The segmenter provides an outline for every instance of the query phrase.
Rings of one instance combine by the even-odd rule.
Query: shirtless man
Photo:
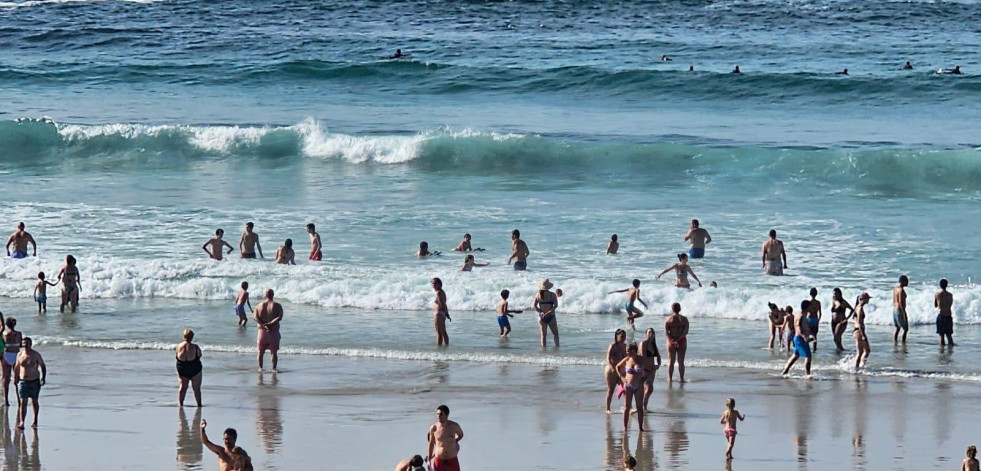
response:
[[[947,291],[948,280],[942,278],[939,283],[941,290],[935,294],[935,306],[939,311],[936,321],[937,334],[940,336],[940,347],[945,346],[945,336],[951,347],[955,345],[952,337],[953,329],[953,324],[952,309],[953,297],[951,293]]]
[[[320,235],[316,232],[314,223],[310,223],[305,226],[309,235],[311,243],[311,251],[309,256],[309,260],[314,261],[322,261],[322,255],[321,248],[322,248]]]
[[[618,238],[617,234],[613,234],[609,243],[606,250],[606,254],[610,255],[610,254],[614,255],[618,253],[619,244],[618,242]]]
[[[7,240],[6,247],[7,256],[17,259],[25,258],[28,256],[27,249],[28,243],[33,247],[33,256],[36,256],[36,252],[37,248],[36,243],[31,234],[25,231],[25,226],[24,222],[20,222],[17,227],[17,230],[12,233]],[[12,253],[9,246],[14,245],[14,250]]]
[[[209,256],[211,258],[219,261],[223,259],[222,248],[227,247],[228,249],[227,254],[232,253],[233,247],[225,241],[223,239],[224,230],[220,228],[216,230],[215,236],[204,244],[203,244],[202,248]]]
[[[253,232],[254,222],[247,222],[245,226],[245,231],[240,238],[239,247],[242,258],[248,259],[252,259],[256,258],[256,249],[258,249],[258,253],[261,258],[264,258],[259,240],[259,235]]]
[[[794,348],[792,357],[788,361],[781,375],[787,375],[790,369],[800,357],[805,357],[805,372],[807,377],[811,377],[811,366],[812,354],[808,342],[811,335],[810,330],[810,325],[807,321],[806,313],[808,312],[810,303],[807,299],[801,302],[801,309],[794,319],[792,326],[794,330],[795,334],[793,341]]]
[[[634,279],[630,288],[612,291],[607,294],[621,293],[626,292],[627,294],[627,301],[624,306],[624,308],[628,315],[628,323],[635,331],[636,329],[634,320],[641,317],[645,314],[639,308],[635,306],[635,302],[640,302],[646,309],[648,306],[640,297],[640,292],[639,288],[640,284],[640,279]]]
[[[471,234],[467,233],[463,235],[463,240],[452,250],[460,252],[468,252],[473,250],[471,243]]]
[[[22,339],[22,348],[13,367],[14,381],[18,391],[19,403],[17,429],[23,429],[26,418],[28,400],[32,401],[34,416],[32,428],[37,430],[39,406],[38,399],[41,388],[46,382],[46,365],[41,355],[36,351],[32,349],[32,340],[29,336]]]
[[[429,447],[427,458],[431,463],[431,471],[460,471],[460,465],[457,457],[459,452],[459,443],[464,435],[462,429],[458,423],[448,420],[449,408],[445,405],[440,405],[437,409],[437,422],[430,427],[428,435]]]
[[[265,294],[265,300],[256,306],[254,310],[254,318],[258,325],[257,338],[257,346],[258,352],[257,359],[259,370],[262,371],[263,367],[263,357],[266,350],[270,350],[273,372],[278,372],[278,351],[280,344],[281,337],[280,332],[280,324],[284,314],[282,305],[273,301],[274,293],[272,289],[268,289]]]
[[[208,438],[206,432],[206,428],[207,424],[206,420],[202,420],[200,425],[201,435],[201,440],[205,447],[217,455],[219,460],[219,471],[253,471],[253,467],[251,459],[242,447],[236,446],[237,436],[237,431],[232,428],[227,428],[224,432],[223,436],[224,448],[211,442]]]
[[[786,257],[783,242],[775,237],[777,236],[776,230],[771,229],[769,232],[769,239],[762,244],[762,257],[763,267],[766,271],[766,275],[777,276],[783,276],[783,270],[787,269]]]
[[[283,246],[279,247],[275,255],[276,264],[295,265],[295,253],[292,247],[293,243],[292,239],[286,239]]]
[[[899,277],[899,284],[893,289],[893,302],[894,306],[893,321],[895,329],[894,334],[894,343],[898,343],[900,330],[902,330],[902,342],[905,344],[909,326],[908,322],[907,305],[907,295],[904,288],[909,285],[907,276],[903,275]]]
[[[699,228],[699,221],[696,219],[691,219],[690,228],[684,237],[684,241],[690,241],[691,246],[689,250],[689,254],[690,258],[695,259],[704,258],[705,246],[713,240],[706,229]]]
[[[395,466],[395,471],[414,471],[418,469],[422,469],[425,463],[423,457],[420,455],[416,455],[410,458],[401,461]]]
[[[433,278],[430,283],[436,294],[433,305],[434,315],[434,326],[437,338],[437,346],[441,347],[445,345],[449,346],[449,340],[445,325],[446,321],[451,321],[446,302],[446,295],[442,288],[442,281],[438,278]]]
[[[687,335],[689,331],[689,322],[687,318],[681,314],[681,305],[678,303],[673,303],[671,308],[672,312],[665,322],[665,330],[667,338],[669,357],[668,380],[669,383],[673,382],[673,374],[676,360],[678,364],[678,369],[680,376],[680,382],[684,383],[685,366],[684,362],[687,349]]]
[[[820,321],[823,315],[821,302],[816,298],[818,294],[817,288],[811,288],[809,292],[810,298],[809,303],[809,307],[806,318],[810,328],[809,330],[812,337],[813,346],[811,350],[816,351],[817,347],[817,335],[819,331]]]
[[[507,262],[510,266],[513,260],[514,264],[513,267],[515,271],[519,271],[526,270],[527,266],[527,258],[530,254],[528,247],[524,241],[520,239],[520,231],[516,229],[511,232],[513,254],[509,258]]]

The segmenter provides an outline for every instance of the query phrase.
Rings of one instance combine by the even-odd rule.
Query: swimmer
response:
[[[911,70],[914,68],[913,67],[910,61],[906,61],[905,64],[898,69],[896,70]]]
[[[673,60],[668,56],[666,55],[662,55],[660,59],[663,62],[669,62]]]
[[[242,282],[240,292],[236,297],[234,310],[239,319],[238,325],[243,328],[247,326],[247,316],[245,310],[246,304],[251,312],[254,313],[254,309],[251,307],[248,290],[249,285],[248,282]]]
[[[711,281],[709,286],[712,288],[718,288],[718,285],[716,281]]]
[[[687,350],[687,335],[689,331],[689,321],[686,316],[681,315],[681,306],[678,302],[671,305],[672,312],[665,322],[665,331],[667,339],[669,356],[668,383],[673,382],[673,374],[676,361],[677,363],[680,376],[680,382],[684,383],[685,366],[684,362]]]
[[[625,373],[621,370],[618,370],[618,365],[627,356],[626,341],[626,332],[622,329],[616,329],[614,336],[614,341],[609,345],[604,366],[604,376],[607,384],[606,403],[606,413],[609,414],[613,396],[618,385],[622,385],[622,377]]]
[[[864,306],[867,305],[871,297],[868,293],[862,293],[857,299],[854,307],[853,314],[855,321],[855,328],[853,332],[853,336],[856,341],[856,359],[855,370],[864,367],[867,362],[871,350],[866,331]]]
[[[688,71],[690,72],[694,72],[694,68],[693,65],[690,65]]]
[[[741,71],[739,66],[737,64],[734,69],[730,72],[733,74],[741,74]]]
[[[806,377],[811,378],[811,366],[812,354],[807,340],[811,337],[810,329],[810,325],[807,321],[806,314],[809,310],[810,301],[804,300],[801,304],[801,311],[795,318],[793,324],[795,335],[793,340],[794,348],[792,357],[788,361],[781,375],[787,375],[790,369],[800,357],[805,357],[805,369]]]
[[[286,239],[283,246],[279,247],[275,255],[276,263],[278,264],[291,265],[295,265],[295,253],[292,247],[293,243],[292,239]]]
[[[57,286],[57,283],[46,281],[44,272],[39,272],[38,277],[39,281],[36,283],[34,291],[34,298],[38,305],[38,313],[46,312],[46,290],[47,286]]]
[[[836,71],[835,75],[840,76],[845,76],[849,75],[848,70],[846,67],[843,71],[837,72]]]
[[[429,257],[435,255],[435,254],[429,251],[428,246],[428,242],[423,241],[419,243],[419,248],[415,254],[417,257],[422,258]]]
[[[442,281],[438,278],[431,279],[431,285],[435,292],[435,297],[433,306],[434,314],[434,326],[437,338],[437,346],[441,347],[445,345],[449,347],[449,340],[445,325],[446,321],[451,321],[447,306],[446,295],[443,289]]]
[[[62,296],[60,308],[60,312],[64,312],[65,306],[70,306],[71,312],[76,312],[79,302],[79,294],[82,288],[80,276],[80,271],[77,266],[77,261],[73,255],[66,255],[66,262],[59,272],[58,277],[58,281],[62,283]]]
[[[556,310],[558,306],[558,293],[554,293],[550,290],[554,285],[546,278],[541,282],[533,304],[535,309],[539,314],[539,321],[541,332],[541,344],[543,348],[546,347],[547,331],[550,329],[553,334],[554,347],[559,347],[559,336],[556,318]]]
[[[783,270],[787,269],[786,255],[783,242],[777,238],[777,231],[772,228],[769,232],[769,237],[762,246],[762,258],[763,268],[769,276],[783,276]]]
[[[520,238],[520,233],[518,229],[514,229],[511,234],[512,242],[512,253],[507,262],[510,266],[513,260],[514,264],[513,267],[515,271],[522,271],[527,269],[527,258],[530,254],[527,244],[522,240]]]
[[[611,254],[615,255],[618,251],[619,246],[617,234],[613,234],[609,243],[606,250],[606,254],[610,255]]]
[[[712,239],[707,230],[699,227],[699,221],[696,219],[691,219],[689,231],[684,235],[684,241],[690,241],[689,257],[693,259],[699,259],[704,257],[706,245],[712,241]]]
[[[847,321],[854,313],[854,309],[847,301],[843,299],[843,294],[841,288],[835,288],[833,291],[831,327],[837,351],[840,352],[844,350],[842,343],[842,337],[847,328]],[[851,314],[845,314],[850,310]]]
[[[813,350],[816,351],[817,345],[817,336],[819,329],[820,321],[823,316],[823,313],[821,303],[816,298],[818,291],[816,288],[811,288],[809,292],[810,296],[809,305],[808,303],[809,308],[806,313],[808,322],[810,327],[810,332],[813,339]]]
[[[309,260],[314,261],[322,261],[322,251],[321,236],[316,232],[314,223],[307,223],[306,228],[309,235],[311,243],[311,252],[310,250]]]
[[[942,278],[939,283],[941,290],[935,294],[935,307],[939,310],[936,320],[936,332],[940,337],[940,346],[945,347],[945,336],[948,341],[950,346],[955,346],[952,336],[953,332],[953,322],[952,311],[953,295],[947,291],[948,281]]]
[[[691,289],[691,288],[688,278],[689,273],[698,283],[698,287],[702,287],[701,282],[688,264],[688,254],[682,253],[677,255],[679,262],[672,265],[660,273],[656,278],[658,280],[665,274],[673,270],[675,271],[677,277],[675,286],[678,288]]]
[[[508,299],[510,294],[509,290],[504,289],[500,293],[502,300],[498,302],[497,311],[498,316],[497,319],[500,329],[500,338],[507,338],[511,331],[511,327],[509,322],[509,318],[513,318],[513,313],[522,313],[522,310],[513,310],[509,309],[509,304]]]
[[[735,401],[733,397],[726,400],[726,409],[722,415],[719,423],[724,425],[724,435],[728,442],[728,446],[725,454],[727,461],[732,459],[732,452],[737,434],[737,419],[742,422],[746,418],[735,409]]]
[[[247,222],[245,226],[245,230],[240,238],[239,246],[241,258],[248,259],[252,259],[256,258],[256,249],[261,258],[264,258],[259,240],[259,237],[257,233],[253,232],[254,224],[253,222]]]
[[[635,306],[635,302],[640,302],[646,309],[649,306],[641,299],[639,287],[641,283],[639,279],[633,279],[631,287],[625,289],[608,292],[608,294],[621,293],[627,292],[627,300],[624,306],[625,311],[628,315],[628,324],[636,331],[635,319],[643,317],[644,313],[639,308]]]
[[[25,222],[20,222],[15,230],[9,237],[6,243],[7,256],[16,259],[20,259],[28,257],[27,249],[28,243],[33,247],[33,256],[36,256],[37,246],[35,241],[31,234],[25,231]],[[9,250],[12,244],[14,247],[14,251]]]
[[[468,252],[474,250],[471,245],[471,234],[467,233],[463,235],[463,240],[452,250],[460,252]]]
[[[952,69],[938,69],[936,73],[936,74],[949,75],[962,75],[962,72],[960,66],[956,66]]]
[[[394,54],[393,54],[387,57],[390,59],[397,59],[406,58],[411,56],[411,53],[403,53],[402,49],[397,49]]]
[[[202,247],[202,248],[209,256],[212,259],[221,261],[223,259],[222,248],[227,246],[228,250],[226,254],[230,254],[235,249],[223,239],[224,230],[219,228],[215,231],[215,236],[207,241]]]
[[[898,343],[900,330],[902,330],[902,342],[905,344],[909,327],[908,321],[907,304],[907,295],[905,288],[909,282],[907,276],[903,275],[899,277],[899,284],[893,290],[893,303],[894,307],[893,318],[893,323],[895,328],[894,335],[894,343]]]
[[[464,265],[462,266],[461,271],[468,272],[472,271],[472,267],[485,267],[489,265],[489,263],[475,263],[475,259],[473,255],[466,255]]]

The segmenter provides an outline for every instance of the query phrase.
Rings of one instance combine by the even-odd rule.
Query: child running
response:
[[[45,280],[45,276],[44,272],[39,272],[38,275],[39,280],[35,286],[34,295],[35,300],[38,304],[38,313],[46,312],[46,288],[48,285],[53,286],[57,286],[57,284]]]
[[[624,308],[628,315],[628,323],[634,331],[636,329],[634,320],[641,317],[645,314],[640,309],[635,306],[635,302],[639,302],[644,305],[645,309],[649,306],[641,299],[639,289],[640,283],[640,279],[634,279],[630,288],[608,292],[608,294],[620,293],[627,292],[627,301],[624,306]]]
[[[248,322],[247,316],[245,310],[245,306],[248,305],[250,312],[255,312],[250,303],[248,290],[249,284],[246,282],[242,282],[241,287],[241,291],[237,296],[235,303],[235,313],[239,316],[239,321],[238,325],[241,327],[246,327]]]
[[[745,416],[741,415],[735,408],[735,402],[734,398],[728,398],[726,401],[726,406],[727,408],[722,415],[719,423],[724,425],[724,435],[729,443],[726,452],[726,460],[732,460],[732,453],[737,433],[737,417],[740,421],[745,420]]]
[[[979,471],[979,462],[976,458],[977,450],[976,446],[972,445],[967,447],[966,453],[966,457],[963,461],[961,471]]]
[[[502,299],[499,303],[497,309],[498,315],[497,319],[500,329],[500,337],[506,339],[511,331],[511,327],[509,321],[509,317],[514,317],[511,313],[522,313],[522,310],[512,310],[508,309],[509,305],[508,300],[510,294],[508,290],[502,290],[500,294]]]

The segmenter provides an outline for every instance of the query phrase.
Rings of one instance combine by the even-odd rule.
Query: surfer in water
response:
[[[951,69],[938,69],[936,73],[936,74],[945,75],[962,75],[961,67],[958,65]]]
[[[836,71],[835,75],[840,76],[845,76],[849,75],[848,70],[846,67],[843,71],[837,72]]]
[[[739,66],[737,64],[731,72],[733,74],[741,74],[741,71]]]
[[[904,65],[897,70],[911,70],[914,68],[913,67],[910,61],[906,61]]]
[[[662,55],[660,59],[663,62],[671,62],[672,60],[669,56],[665,55]]]
[[[399,59],[406,58],[411,56],[411,53],[403,53],[402,49],[397,49],[393,55],[388,56],[388,59]]]

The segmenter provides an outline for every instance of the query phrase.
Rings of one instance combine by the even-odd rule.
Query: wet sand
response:
[[[391,469],[398,460],[426,450],[425,434],[438,404],[447,404],[467,435],[462,442],[461,463],[465,470],[528,469],[613,470],[619,464],[625,447],[638,458],[639,470],[728,469],[723,458],[725,443],[718,422],[725,398],[732,395],[748,420],[740,424],[732,470],[841,469],[956,469],[966,446],[976,438],[973,418],[979,416],[981,387],[972,383],[921,379],[855,377],[851,380],[784,378],[771,374],[705,368],[689,369],[690,384],[668,386],[659,371],[648,433],[638,433],[635,420],[625,438],[620,414],[605,415],[600,372],[593,366],[546,366],[283,355],[280,374],[257,373],[252,355],[205,352],[204,408],[177,407],[172,352],[84,349],[49,346],[40,348],[50,366],[50,385],[43,390],[40,431],[13,431],[14,410],[1,417],[7,470],[174,469],[216,469],[216,457],[202,448],[197,433],[200,418],[208,419],[210,438],[218,442],[225,426],[239,430],[239,442],[253,457],[257,469]]]

